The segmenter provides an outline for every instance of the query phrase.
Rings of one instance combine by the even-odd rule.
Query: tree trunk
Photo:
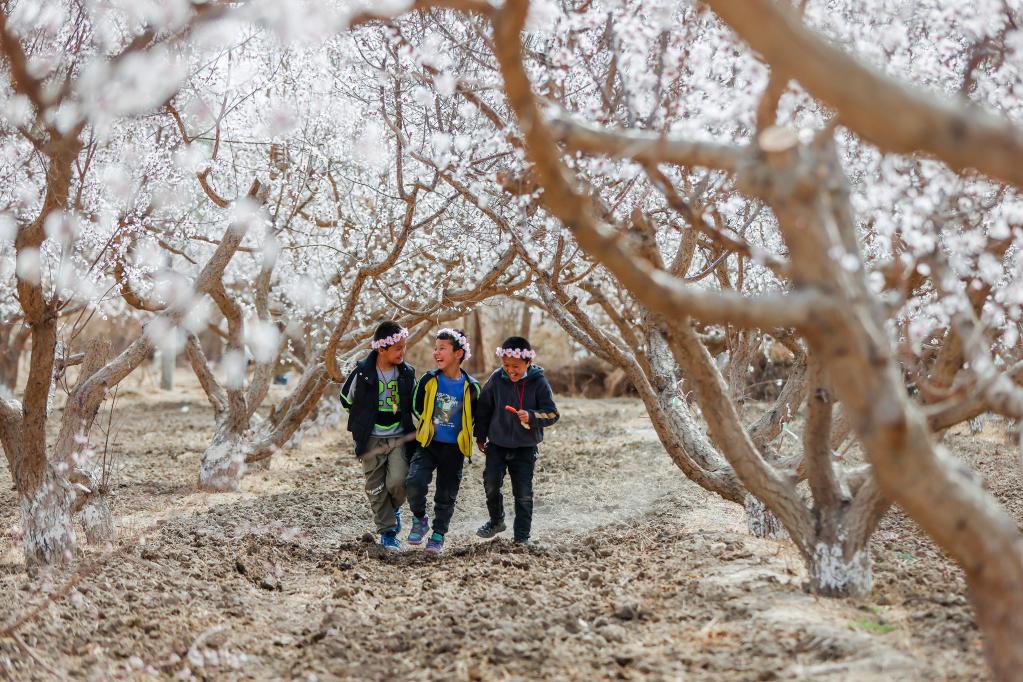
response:
[[[102,473],[97,474],[86,469],[78,468],[69,477],[69,481],[75,486],[77,498],[72,508],[72,513],[82,524],[87,543],[93,545],[99,545],[111,542],[116,538],[114,519],[108,503],[109,491],[101,479]]]
[[[264,433],[268,429],[264,425],[265,420],[254,414],[250,421],[249,427],[245,441],[246,445],[244,454],[248,457],[252,450],[253,443],[258,434]],[[271,459],[270,457],[251,462],[246,461],[246,468],[243,475],[253,471],[268,471],[271,466]]]
[[[4,387],[12,394],[16,389],[19,371],[18,358],[15,356],[5,354],[0,360],[0,386]]]
[[[827,291],[843,291],[844,308],[819,316],[817,327],[807,331],[807,342],[827,367],[835,390],[864,449],[880,493],[897,504],[962,567],[973,594],[978,623],[986,637],[985,651],[997,679],[1018,679],[1023,668],[1023,543],[1017,523],[965,468],[935,443],[926,417],[908,399],[902,373],[884,330],[885,320],[860,270],[856,277],[833,265],[827,255],[840,246],[850,253],[859,253],[848,204],[847,184],[834,148],[828,145],[823,162],[810,164],[798,154],[779,156],[777,166],[763,171],[761,188],[777,183],[779,197],[761,193],[773,208],[800,281]],[[796,179],[782,167],[797,160],[799,173],[813,167],[814,183],[829,190],[825,201],[815,202],[785,194],[806,178]],[[810,229],[820,225],[834,225],[840,229]],[[835,238],[847,236],[848,243],[838,244]],[[739,186],[755,187],[742,177]],[[820,171],[831,172],[825,183]]]
[[[754,350],[759,350],[760,338],[756,332],[730,329],[727,335],[729,355],[729,360],[727,368],[727,376],[728,396],[734,405],[740,406],[746,402],[749,382],[749,366]]]
[[[272,409],[271,414],[261,425],[258,432],[254,435],[246,452],[245,463],[251,465],[268,458],[286,446],[309,416],[317,407],[329,382],[329,377],[324,364],[312,364],[306,369],[295,388],[288,396]]]
[[[215,308],[210,312],[207,328],[198,334],[205,357],[212,363],[218,363],[222,360],[224,352],[224,337],[212,330],[219,330],[219,326],[224,318],[222,313],[219,309]]]
[[[1023,603],[1023,580],[1016,579],[1007,581],[992,580],[989,576],[971,575],[966,576],[979,627],[984,632],[986,657],[997,680],[1019,680],[1023,664],[1023,619],[1020,614]]]
[[[788,536],[778,520],[762,502],[754,496],[747,494],[744,501],[745,515],[748,530],[755,538],[782,539]]]
[[[207,492],[233,492],[239,489],[241,480],[245,472],[246,443],[241,434],[230,428],[228,421],[219,426],[210,444],[202,456],[198,479],[198,489]]]
[[[79,519],[82,524],[87,543],[91,545],[100,545],[111,542],[116,538],[116,529],[112,513],[108,503],[108,494],[97,492],[88,497],[79,513]]]
[[[532,321],[532,311],[531,306],[527,303],[523,303],[519,327],[519,336],[529,339],[528,338],[531,331]]]
[[[808,591],[822,596],[839,598],[848,597],[858,597],[868,595],[872,589],[872,563],[869,547],[864,547],[852,552],[840,542],[828,543],[820,540],[815,547],[813,555],[806,558],[809,577]]]
[[[472,350],[471,364],[474,372],[479,375],[485,372],[486,366],[484,340],[480,312],[478,308],[474,308],[471,317],[471,339],[470,343]]]
[[[15,391],[19,375],[21,357],[31,331],[27,328],[14,329],[11,325],[0,325],[0,385],[12,393]]]
[[[173,390],[174,386],[174,376],[176,361],[175,355],[166,348],[160,350],[161,390]]]
[[[53,466],[47,463],[39,486],[21,493],[22,536],[27,568],[31,571],[44,566],[56,566],[68,564],[75,556],[77,543],[72,521],[72,509],[76,496],[71,486],[56,470]]]

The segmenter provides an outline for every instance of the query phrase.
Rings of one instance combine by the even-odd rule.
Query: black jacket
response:
[[[487,381],[479,398],[475,423],[475,436],[478,441],[489,441],[501,447],[514,448],[535,446],[543,441],[543,428],[554,424],[559,419],[551,388],[544,375],[543,368],[532,364],[524,377],[514,384],[502,369],[496,370]],[[520,407],[516,385],[521,385],[523,392],[521,407],[530,413],[529,430],[522,426],[517,415],[505,410],[506,406],[513,406],[517,411]],[[536,412],[554,416],[537,417]]]
[[[342,406],[349,412],[348,427],[354,438],[356,456],[361,456],[368,448],[368,442],[378,415],[378,405],[379,391],[376,365],[378,353],[374,350],[364,359],[358,363],[343,385],[340,395]],[[415,368],[404,362],[398,366],[398,388],[399,402],[398,409],[403,434],[413,433],[415,429],[412,418],[412,395],[416,380]],[[411,456],[417,443],[411,438],[406,445],[406,452]],[[353,381],[355,391],[351,392]]]

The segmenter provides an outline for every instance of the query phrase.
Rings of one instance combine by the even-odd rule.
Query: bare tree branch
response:
[[[590,200],[578,192],[561,160],[558,145],[543,119],[522,61],[521,33],[528,3],[514,2],[506,5],[494,18],[496,55],[500,64],[508,100],[515,111],[526,142],[527,152],[544,189],[542,197],[543,206],[572,230],[581,246],[594,258],[602,263],[651,310],[670,316],[689,315],[708,322],[730,322],[739,326],[771,328],[776,327],[804,327],[832,305],[828,296],[808,288],[790,294],[747,297],[728,292],[714,292],[687,287],[669,274],[654,268],[644,259],[637,258],[624,247],[622,234],[597,218]]]
[[[1023,189],[1023,133],[1009,122],[976,107],[941,99],[894,80],[863,64],[803,25],[797,13],[786,4],[765,0],[703,0],[707,5],[730,26],[774,68],[796,79],[813,95],[837,111],[842,124],[883,149],[898,153],[928,153],[942,160],[958,171],[977,170]]]
[[[638,162],[651,164],[666,163],[689,167],[704,167],[733,173],[743,161],[746,150],[733,146],[696,142],[645,131],[622,129],[608,129],[572,119],[565,115],[560,115],[548,121],[552,137],[574,151],[634,160]]]

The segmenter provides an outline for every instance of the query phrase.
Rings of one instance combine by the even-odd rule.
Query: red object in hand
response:
[[[518,410],[514,407],[510,405],[506,405],[504,409],[509,412],[517,414]]]

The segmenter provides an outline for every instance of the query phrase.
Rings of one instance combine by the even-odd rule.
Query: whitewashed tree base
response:
[[[226,437],[218,433],[211,444],[203,454],[199,472],[198,485],[199,490],[207,492],[234,492],[239,490],[241,480],[247,468],[244,460],[246,452],[244,441],[238,438]]]
[[[113,515],[108,504],[107,495],[97,494],[90,497],[83,506],[78,517],[82,525],[86,540],[91,545],[101,545],[113,542],[117,535]]]
[[[26,564],[30,572],[41,566],[60,566],[71,562],[76,554],[77,542],[72,520],[72,507],[76,498],[74,490],[51,466],[47,465],[43,483],[32,496],[22,496],[21,503],[23,542]]]
[[[816,546],[813,558],[807,563],[810,577],[808,588],[812,593],[830,597],[859,597],[868,595],[872,589],[872,562],[869,549],[864,548],[856,552],[848,559],[844,558],[844,553],[840,544],[831,545],[820,543]]]

